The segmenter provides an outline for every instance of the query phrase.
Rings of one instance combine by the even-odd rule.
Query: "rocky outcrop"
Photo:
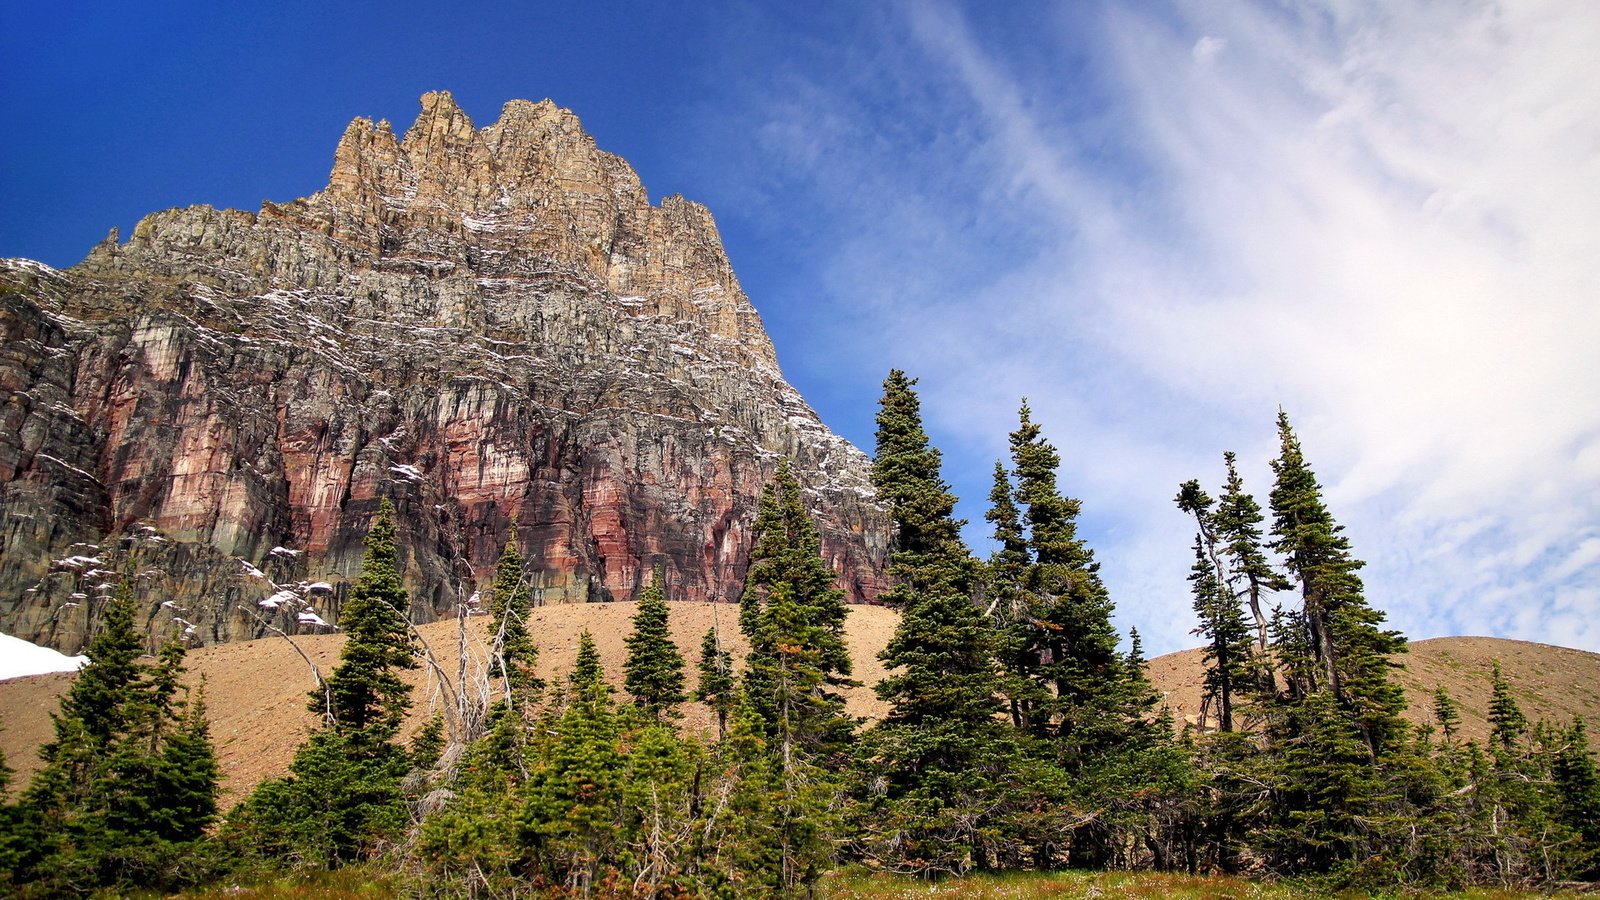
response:
[[[379,498],[391,497],[402,515],[402,550],[416,621],[429,621],[471,597],[510,536],[523,548],[544,603],[631,598],[653,568],[662,568],[673,597],[736,600],[745,569],[756,499],[780,458],[790,459],[810,496],[828,555],[851,599],[868,601],[881,587],[887,523],[872,497],[864,454],[828,431],[780,372],[771,343],[732,270],[708,210],[675,196],[654,205],[627,162],[599,150],[572,114],[549,103],[509,102],[497,123],[478,130],[446,92],[430,94],[403,138],[386,123],[356,119],[340,140],[326,190],[253,213],[197,207],[149,215],[124,244],[115,233],[69,271],[15,259],[0,265],[0,629],[72,653],[80,648],[111,585],[127,579],[145,599],[153,641],[177,627],[194,643],[213,643],[333,622]]]

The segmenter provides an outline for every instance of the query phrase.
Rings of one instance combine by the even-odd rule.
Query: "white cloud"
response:
[[[1330,0],[1321,4],[1182,4],[1152,12],[1041,20],[1014,34],[949,6],[906,5],[903,30],[879,33],[884,49],[848,87],[811,71],[806,106],[827,110],[824,129],[800,129],[790,142],[834,231],[810,236],[846,325],[822,338],[843,365],[880,374],[884,359],[923,377],[925,411],[971,519],[979,519],[989,471],[1024,393],[1064,454],[1063,485],[1086,501],[1084,517],[1123,615],[1159,651],[1187,644],[1188,536],[1170,497],[1186,477],[1218,481],[1221,450],[1238,450],[1249,484],[1264,501],[1276,406],[1290,410],[1336,515],[1348,526],[1373,601],[1414,637],[1471,631],[1600,649],[1600,304],[1600,104],[1587,59],[1600,40],[1600,10],[1561,2],[1417,6]]]
[[[1198,8],[1190,25],[1234,36],[1229,64],[1177,85],[1157,74],[1186,47],[1136,18],[1117,23],[1124,69],[1142,122],[1172,174],[1172,194],[1215,254],[1206,264],[1227,273],[1228,289],[1200,293],[1167,283],[1124,310],[1124,352],[1143,361],[1156,377],[1215,398],[1269,380],[1311,425],[1308,442],[1321,457],[1331,499],[1366,541],[1371,592],[1407,630],[1431,635],[1467,619],[1498,633],[1600,648],[1600,569],[1593,551],[1600,482],[1587,458],[1600,430],[1600,307],[1591,300],[1600,276],[1600,96],[1589,88],[1588,48],[1600,39],[1600,14],[1566,4],[1452,7],[1395,15],[1388,4],[1349,3],[1294,21],[1230,6],[1226,18]],[[1462,521],[1475,525],[1453,550],[1432,553],[1432,536]],[[1252,334],[1248,355],[1216,351],[1228,334]]]
[[[1196,63],[1203,65],[1210,65],[1226,48],[1228,43],[1225,39],[1207,35],[1196,41],[1192,49],[1191,54]]]

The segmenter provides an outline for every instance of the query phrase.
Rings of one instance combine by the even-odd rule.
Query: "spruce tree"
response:
[[[1042,435],[1040,426],[1031,421],[1031,411],[1025,401],[1019,412],[1020,426],[1010,436],[1016,488],[1015,499],[1027,529],[1027,546],[1033,558],[1022,583],[1031,604],[1027,653],[1041,661],[1034,676],[1049,697],[1042,715],[1035,715],[1032,726],[1036,736],[1052,735],[1073,767],[1088,759],[1105,741],[1118,741],[1121,728],[1127,723],[1127,710],[1118,708],[1124,674],[1117,648],[1118,638],[1110,620],[1113,607],[1090,549],[1076,533],[1080,502],[1059,493],[1056,475],[1061,456]]]
[[[1350,717],[1341,712],[1331,691],[1318,690],[1298,702],[1275,724],[1274,749],[1269,759],[1272,806],[1268,825],[1258,837],[1258,848],[1274,871],[1285,875],[1335,872],[1371,855],[1369,823],[1377,807],[1382,784],[1380,770],[1373,764],[1362,734]]]
[[[8,795],[14,772],[7,763],[4,753],[0,750],[0,890],[15,892],[14,882],[29,851],[30,836],[24,828],[24,812]]]
[[[527,629],[526,620],[532,605],[532,594],[525,571],[523,559],[516,545],[515,523],[497,564],[490,594],[490,638],[495,648],[495,654],[490,664],[490,676],[502,680],[504,692],[513,699],[513,705],[531,703],[544,685],[534,673],[539,650]]]
[[[1029,775],[1036,793],[1030,805],[1063,809],[1104,807],[1137,808],[1136,794],[1147,789],[1165,793],[1167,754],[1153,739],[1148,686],[1118,649],[1118,636],[1110,620],[1113,607],[1091,550],[1077,532],[1080,503],[1063,495],[1056,484],[1061,455],[1043,437],[1025,401],[1019,413],[1019,428],[1010,435],[1015,490],[1012,496],[1025,529],[1029,561],[1023,571],[1017,635],[1005,659],[1024,663],[1012,677],[1028,676],[1031,709],[1021,718],[1038,771]],[[1035,865],[1048,865],[1060,857],[1062,841],[1073,866],[1099,867],[1111,864],[1118,848],[1128,839],[1120,822],[1068,819],[1059,823],[1025,826]]]
[[[993,538],[996,548],[984,569],[987,610],[995,631],[997,662],[1000,668],[1000,688],[1006,699],[1014,726],[1032,734],[1034,713],[1050,696],[1036,675],[1041,660],[1035,644],[1035,603],[1024,585],[1032,561],[1019,511],[1013,499],[1013,486],[1004,464],[996,461],[989,508],[984,518],[994,525]]]
[[[1211,708],[1216,706],[1219,728],[1225,732],[1234,730],[1234,709],[1237,696],[1249,693],[1251,678],[1257,667],[1248,629],[1233,591],[1228,585],[1230,575],[1221,558],[1212,498],[1192,479],[1183,484],[1176,499],[1179,509],[1195,517],[1198,527],[1194,544],[1195,560],[1189,578],[1195,611],[1199,621],[1198,632],[1208,640],[1205,649],[1206,672],[1201,713],[1202,727]]]
[[[439,761],[447,745],[444,733],[444,718],[442,713],[434,713],[417,731],[412,740],[409,753],[413,768],[424,770],[434,767]]]
[[[954,590],[969,594],[977,569],[960,536],[960,529],[965,523],[954,518],[956,499],[940,476],[941,453],[930,444],[921,420],[920,401],[914,390],[916,381],[893,369],[884,383],[877,420],[877,448],[870,471],[879,500],[889,509],[894,526],[890,564],[891,586],[879,599],[887,605],[904,608],[931,591]]]
[[[599,652],[590,631],[585,627],[580,633],[578,649],[574,661],[574,666],[568,677],[571,697],[575,701],[589,700],[610,696],[612,689],[606,680]]]
[[[671,714],[675,706],[688,698],[683,690],[683,657],[671,639],[668,624],[669,612],[665,597],[660,569],[654,572],[650,584],[641,592],[632,632],[625,640],[627,650],[624,685],[638,707],[653,721],[659,721],[664,714]]]
[[[897,864],[926,873],[961,871],[987,860],[981,836],[1011,744],[995,715],[999,710],[994,634],[972,599],[979,568],[959,535],[962,523],[953,517],[956,499],[940,476],[940,453],[927,442],[913,381],[896,369],[886,379],[878,419],[878,444],[872,472],[878,496],[886,502],[896,531],[890,561],[891,586],[885,597],[903,611],[894,636],[880,656],[892,672],[875,690],[892,708],[869,739],[872,778],[885,784],[883,809],[867,814],[877,840]]]
[[[20,841],[6,841],[12,851],[12,878],[18,882],[33,882],[45,893],[75,893],[103,887],[175,887],[183,877],[173,866],[203,835],[215,810],[217,772],[201,701],[189,706],[179,699],[184,652],[180,643],[167,644],[156,666],[139,662],[141,641],[133,628],[134,603],[126,580],[106,608],[102,629],[85,651],[90,660],[61,701],[54,719],[56,738],[40,750],[44,764],[25,793],[16,824]]]
[[[1235,730],[1235,701],[1245,689],[1251,677],[1253,653],[1250,634],[1232,594],[1221,581],[1201,537],[1197,536],[1195,542],[1195,561],[1189,578],[1194,599],[1194,608],[1200,623],[1198,631],[1206,640],[1204,655],[1206,666],[1202,706],[1202,726],[1209,709],[1215,706],[1219,730],[1227,732]]]
[[[886,594],[903,613],[895,634],[881,656],[886,665],[899,671],[878,685],[879,696],[893,704],[886,721],[916,727],[947,723],[959,728],[991,720],[998,707],[993,637],[973,599],[979,568],[960,536],[961,522],[953,517],[956,499],[940,476],[940,452],[930,445],[921,423],[919,400],[912,389],[916,382],[895,369],[885,382],[878,420],[878,445],[872,472],[878,495],[885,500],[897,533],[890,557],[891,586]]]
[[[1290,584],[1274,568],[1264,552],[1261,525],[1265,518],[1257,501],[1246,491],[1237,470],[1235,453],[1228,451],[1223,454],[1226,473],[1225,489],[1210,520],[1228,570],[1226,581],[1237,597],[1246,600],[1256,627],[1256,652],[1264,665],[1269,643],[1268,627],[1269,619],[1265,612],[1267,594],[1289,590]],[[1270,668],[1264,670],[1265,683],[1261,686],[1269,693],[1273,690]]]
[[[1434,695],[1433,714],[1446,744],[1453,742],[1461,724],[1459,705],[1444,687],[1440,686],[1436,688]]]
[[[726,737],[728,716],[734,707],[736,691],[731,654],[721,647],[717,627],[711,627],[703,636],[698,667],[698,682],[693,699],[709,706],[717,715],[719,740]]]
[[[781,751],[768,736],[775,731],[741,689],[733,707],[727,737],[713,750],[711,771],[718,773],[708,795],[727,799],[706,806],[696,840],[695,855],[702,859],[699,882],[706,895],[748,898],[814,895],[814,887],[842,837],[834,810],[835,780],[824,769],[798,758],[785,762]]]
[[[1330,690],[1343,713],[1352,717],[1374,759],[1399,744],[1407,729],[1399,715],[1404,708],[1403,690],[1390,678],[1391,656],[1405,650],[1405,640],[1398,632],[1381,630],[1385,615],[1366,601],[1358,571],[1364,564],[1352,555],[1349,542],[1322,500],[1321,489],[1285,413],[1279,412],[1280,455],[1272,464],[1276,479],[1271,496],[1273,548],[1283,556],[1290,575],[1299,584],[1303,603],[1299,623],[1305,630],[1303,645],[1309,653],[1309,664],[1296,667],[1290,672],[1299,693]]]
[[[323,724],[297,751],[288,776],[264,782],[229,816],[233,833],[241,836],[247,852],[316,867],[336,868],[366,857],[380,844],[394,838],[408,821],[401,781],[411,766],[410,754],[394,741],[409,701],[409,689],[396,670],[416,667],[416,651],[405,615],[410,606],[398,569],[393,506],[384,498],[368,535],[361,570],[341,611],[340,626],[346,636],[339,663],[326,681],[325,690],[312,691],[309,708],[323,718]]]
[[[843,697],[837,689],[850,685],[851,661],[842,635],[847,612],[841,591],[834,587],[835,576],[821,556],[819,534],[801,502],[801,490],[786,461],[781,463],[760,504],[741,606],[741,626],[751,638],[745,677],[746,692],[772,731],[784,759],[791,762],[796,751],[811,757],[826,757],[843,751],[853,736],[854,720],[845,714]]]
[[[1511,751],[1527,732],[1528,722],[1517,703],[1498,661],[1493,661],[1491,675],[1491,697],[1487,715],[1491,730],[1491,741],[1504,751]]]
[[[406,618],[410,603],[399,572],[393,505],[385,497],[365,539],[366,551],[359,576],[341,610],[339,624],[346,637],[339,664],[327,679],[326,690],[312,691],[310,707],[345,734],[360,735],[386,742],[397,730],[409,703],[409,689],[396,670],[417,668],[416,650]]]
[[[622,830],[628,835],[626,851],[618,855],[622,876],[631,882],[634,897],[687,895],[693,880],[690,874],[698,861],[691,858],[692,834],[698,829],[697,812],[702,806],[701,784],[705,761],[699,743],[681,738],[671,725],[649,723],[628,736],[622,776]]]
[[[1593,753],[1590,748],[1585,721],[1579,718],[1563,731],[1552,764],[1552,782],[1557,799],[1556,816],[1563,825],[1578,837],[1578,847],[1571,854],[1570,877],[1591,881],[1600,879],[1600,778]]]
[[[150,823],[165,839],[173,841],[194,841],[203,837],[218,813],[218,789],[221,773],[210,734],[203,686],[188,702],[176,729],[165,738],[163,749],[155,768],[154,788],[161,801],[151,812]]]
[[[619,833],[622,820],[624,761],[620,744],[622,729],[593,636],[585,629],[580,635],[578,652],[569,680],[571,698],[554,725],[552,737],[532,775],[523,811],[522,842],[535,845],[546,878],[582,894],[590,893],[607,864],[615,858],[626,836]]]
[[[143,642],[133,628],[134,602],[131,591],[131,579],[123,579],[103,613],[100,631],[84,651],[90,662],[81,669],[61,702],[59,713],[53,714],[58,742],[62,739],[63,722],[70,722],[72,731],[80,729],[88,740],[103,746],[126,729],[138,682],[144,670],[138,661],[143,652]],[[52,745],[46,745],[47,762]]]
[[[711,807],[704,816],[704,824],[699,830],[694,855],[701,860],[711,894],[758,898],[781,895],[786,887],[782,874],[797,867],[785,863],[792,843],[784,833],[778,810],[784,805],[784,783],[777,759],[767,740],[768,726],[743,691],[735,690],[727,733],[713,750],[711,771],[720,773],[710,794],[727,797],[725,808]]]

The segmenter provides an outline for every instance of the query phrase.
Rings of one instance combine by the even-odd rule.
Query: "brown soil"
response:
[[[188,659],[192,682],[204,681],[212,732],[224,775],[224,805],[230,804],[262,779],[285,771],[294,751],[316,723],[305,704],[314,682],[307,665],[286,639],[272,638],[193,650]],[[1444,685],[1461,704],[1464,737],[1480,740],[1486,737],[1490,663],[1498,658],[1528,718],[1565,722],[1576,714],[1600,722],[1600,655],[1560,647],[1490,638],[1443,638],[1414,642],[1398,673],[1412,703],[1408,718],[1430,723],[1434,687]],[[530,630],[541,649],[539,669],[548,682],[558,685],[572,666],[581,630],[591,631],[611,681],[619,687],[634,602],[542,607],[530,617]],[[74,675],[52,674],[0,681],[0,749],[18,773],[12,785],[23,785],[38,766],[37,749],[53,735],[50,716]],[[847,691],[849,712],[866,719],[878,718],[886,709],[870,690],[885,674],[877,657],[892,635],[898,616],[884,607],[852,606],[846,633],[860,686]],[[737,608],[727,604],[676,602],[671,605],[671,631],[686,660],[691,686],[702,634],[715,623],[737,661],[747,648],[736,624]],[[1197,649],[1157,657],[1149,663],[1152,680],[1179,723],[1194,721],[1199,709],[1202,655]],[[419,628],[451,682],[457,678],[460,640],[455,622],[439,622]],[[410,676],[417,689],[408,729],[414,729],[439,703],[440,681],[426,664]],[[336,664],[342,636],[302,636],[292,639],[326,673]],[[702,704],[688,703],[682,707],[685,727],[702,733],[714,729],[713,715]],[[467,625],[468,660],[482,655],[485,618],[474,618]]]
[[[187,656],[192,684],[203,678],[212,731],[223,773],[223,804],[228,806],[261,780],[285,771],[296,749],[316,723],[306,704],[315,682],[309,668],[287,639],[277,637],[198,649]],[[548,683],[558,684],[572,667],[581,630],[591,631],[610,679],[620,690],[626,638],[635,602],[542,606],[529,617],[530,632],[541,648],[539,670]],[[53,736],[50,715],[75,675],[60,673],[0,681],[0,748],[17,773],[12,785],[25,785],[39,764],[36,750]],[[846,691],[851,714],[874,719],[885,710],[870,689],[885,673],[877,657],[892,635],[897,614],[884,607],[851,606],[846,636],[861,686]],[[736,605],[675,601],[670,607],[671,635],[686,659],[686,682],[693,687],[702,636],[714,623],[737,662],[748,648],[737,626]],[[419,630],[452,683],[457,679],[460,641],[455,621],[422,625]],[[435,709],[440,695],[440,680],[425,664],[409,676],[417,688],[407,730],[413,729]],[[342,635],[299,636],[292,640],[327,674],[337,662]],[[715,730],[714,715],[700,703],[685,703],[682,709],[685,727],[701,732]],[[468,659],[482,658],[486,617],[468,620]]]

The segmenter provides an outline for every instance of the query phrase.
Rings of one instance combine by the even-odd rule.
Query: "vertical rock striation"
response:
[[[864,454],[827,430],[780,372],[771,343],[734,274],[709,211],[676,195],[654,206],[628,163],[598,149],[573,114],[548,102],[508,102],[498,122],[478,130],[447,93],[426,94],[416,123],[399,138],[387,123],[356,119],[340,139],[326,190],[252,213],[196,207],[150,214],[123,244],[114,233],[70,271],[14,259],[0,266],[0,630],[72,652],[82,648],[111,584],[132,577],[147,603],[152,642],[179,627],[197,644],[319,628],[304,606],[333,622],[379,498],[392,497],[401,515],[404,562],[418,622],[434,618],[475,593],[514,528],[544,603],[630,598],[659,566],[674,598],[735,600],[743,579],[756,500],[780,457],[790,459],[810,494],[829,556],[852,600],[870,600],[882,584],[887,522],[873,499]]]

